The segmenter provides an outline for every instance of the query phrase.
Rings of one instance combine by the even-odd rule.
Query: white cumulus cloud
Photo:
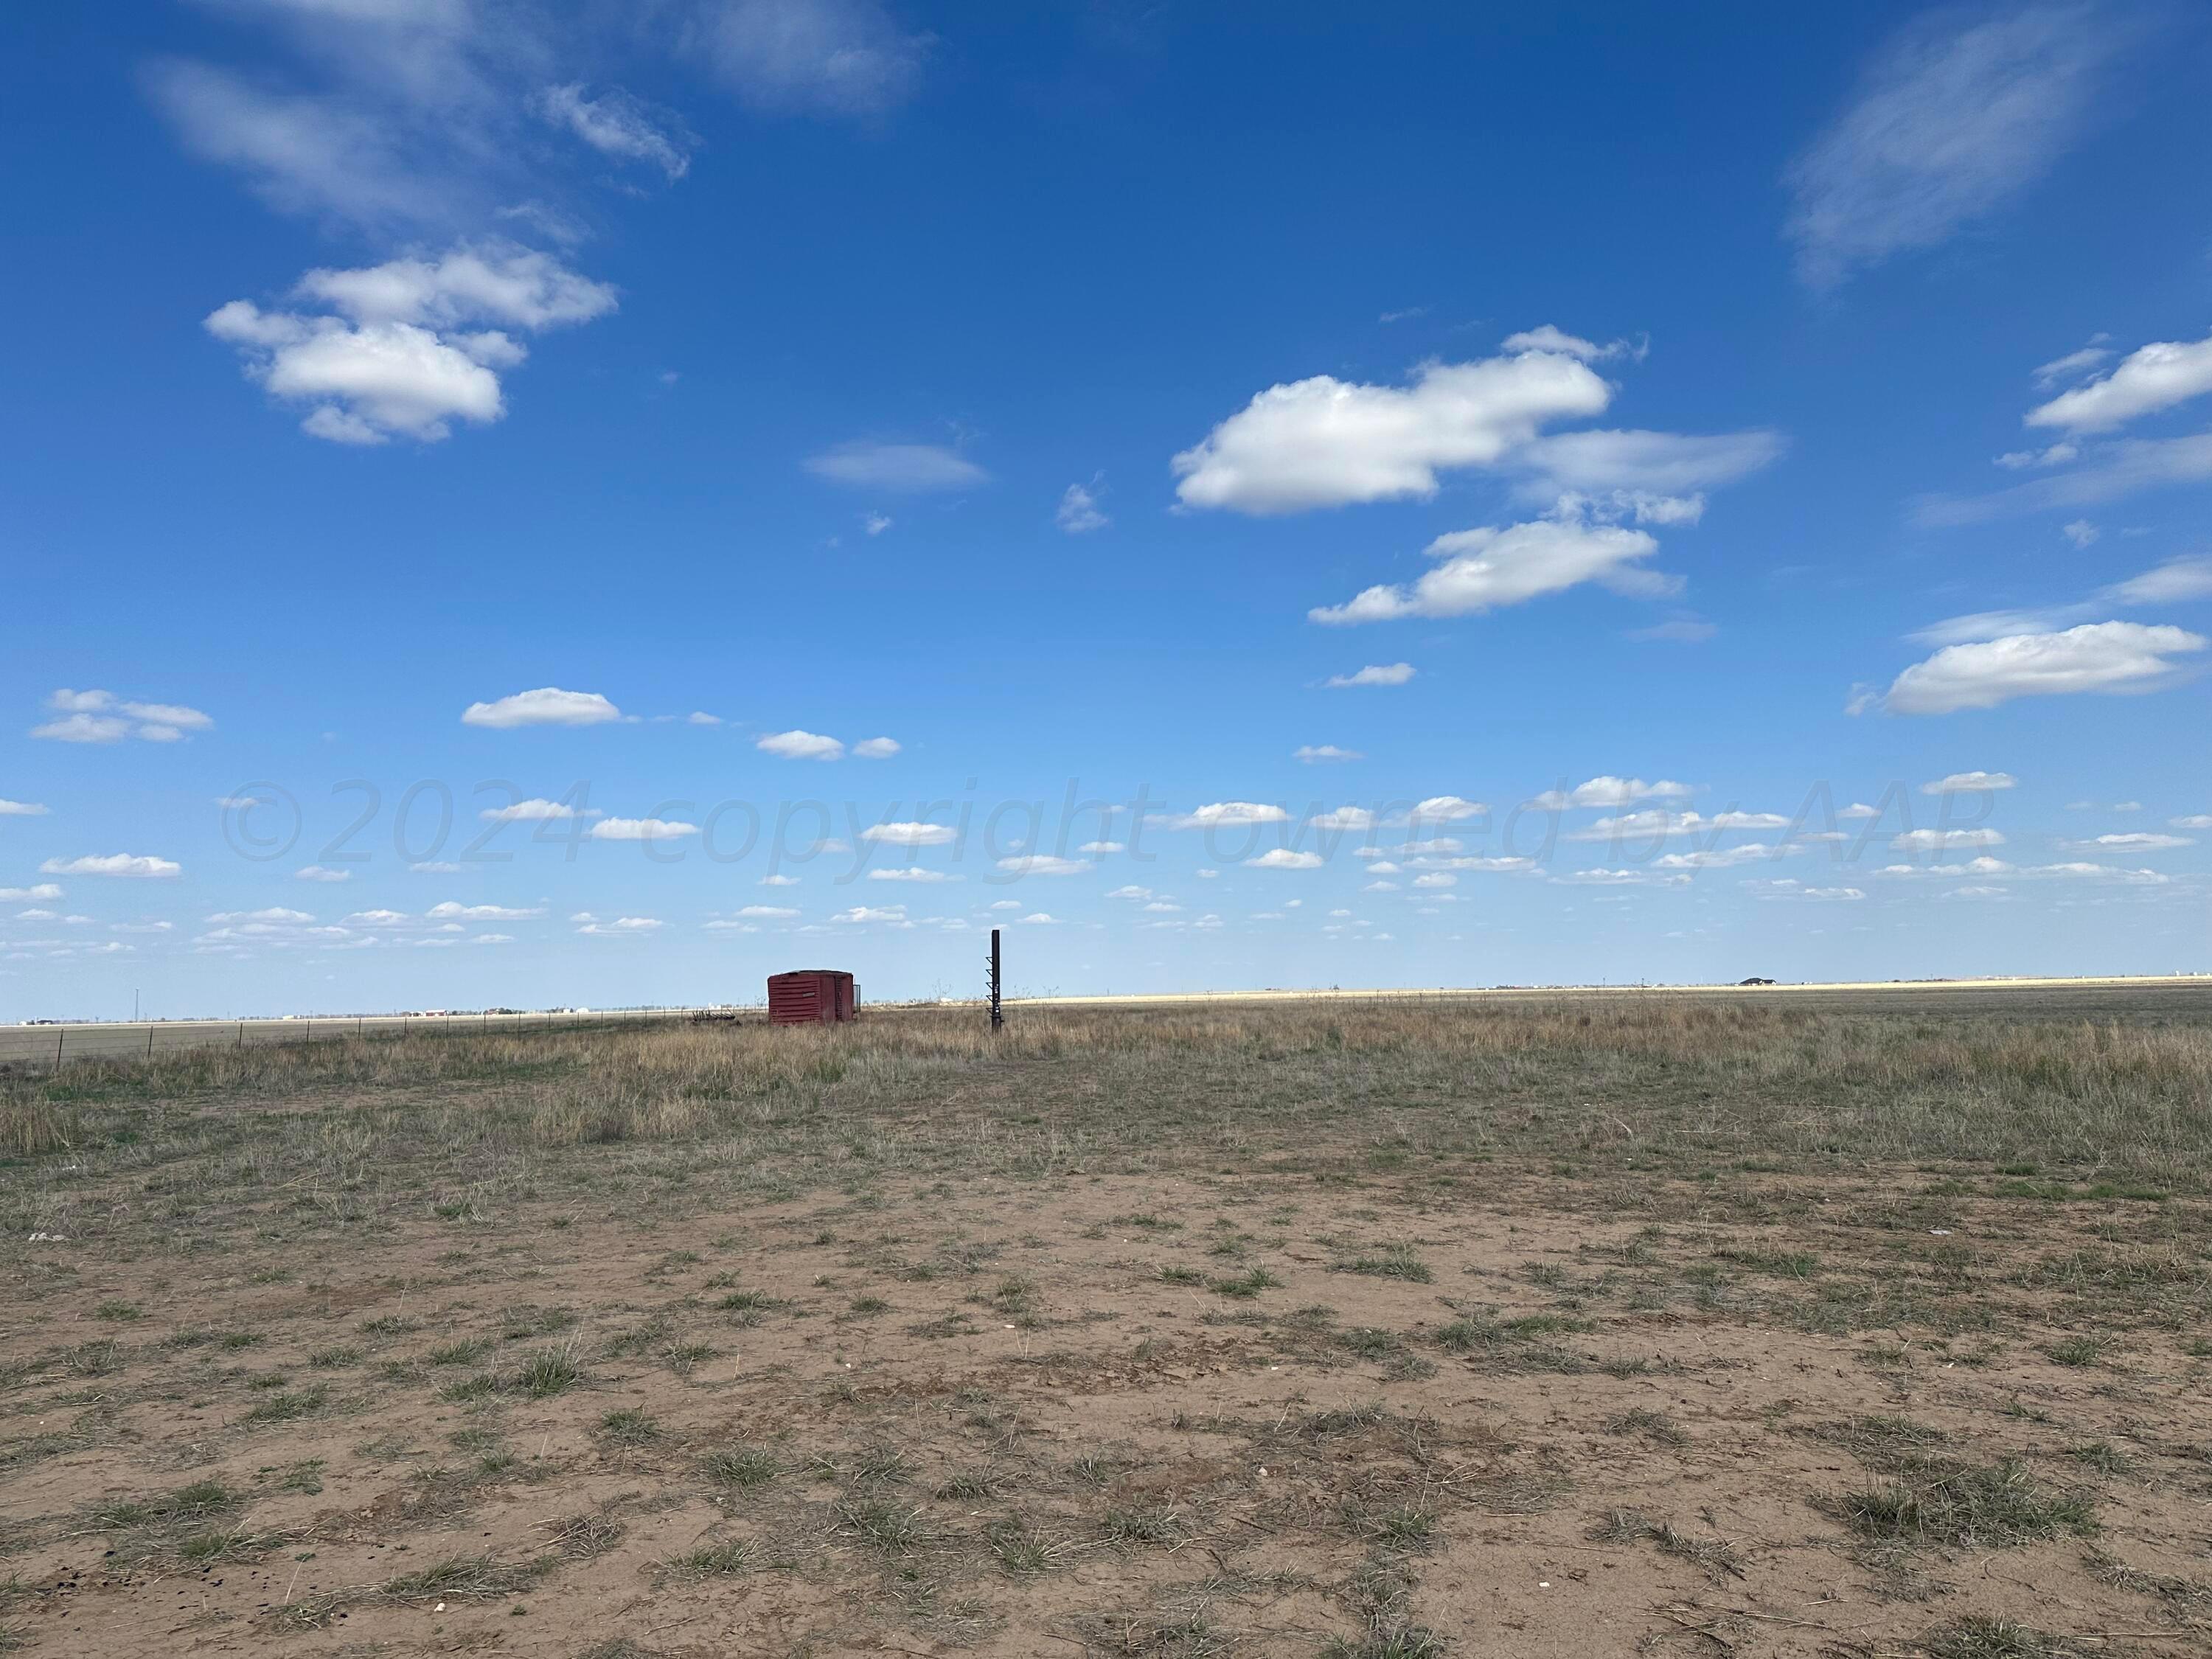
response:
[[[483,810],[479,815],[481,820],[495,823],[565,821],[592,815],[564,802],[558,802],[541,798],[532,798],[514,802],[506,806]]]
[[[798,729],[764,736],[756,740],[756,747],[763,751],[787,759],[837,760],[844,755],[844,745],[840,740]]]
[[[1370,828],[1376,822],[1375,814],[1368,809],[1354,805],[1345,805],[1335,809],[1315,814],[1309,821],[1311,828],[1324,832],[1358,830]]]
[[[170,878],[181,874],[181,866],[178,862],[155,856],[118,854],[48,859],[39,866],[40,873],[52,875],[74,875],[142,878]]]
[[[623,916],[610,921],[587,921],[575,931],[581,934],[607,936],[635,936],[656,931],[667,925],[659,919],[639,916]]]
[[[471,703],[460,717],[463,723],[476,726],[504,729],[535,725],[584,726],[618,721],[622,712],[603,695],[543,687],[484,702]]]
[[[1412,584],[1370,586],[1345,604],[1310,610],[1310,620],[1326,624],[1361,623],[1415,617],[1447,617],[1477,613],[1594,580],[1623,592],[1644,595],[1668,591],[1669,580],[1641,568],[1638,562],[1657,551],[1657,541],[1643,531],[1562,516],[1497,528],[1486,526],[1437,536],[1424,551],[1438,563]]]
[[[2004,843],[2005,836],[1992,828],[1949,830],[1923,829],[1902,832],[1892,840],[1892,849],[1902,852],[1931,851],[1996,846]]]
[[[2212,392],[2212,335],[2196,342],[2154,342],[2132,352],[2106,375],[2064,392],[2028,412],[2025,419],[2031,427],[2054,427],[2076,433],[2111,430],[2145,415],[2161,410]]]
[[[1409,822],[1414,824],[1454,823],[1480,816],[1489,811],[1485,804],[1454,795],[1448,794],[1422,799],[1407,813]],[[1451,843],[1449,850],[1455,850],[1457,843]],[[1417,850],[1410,843],[1407,850]]]
[[[921,822],[888,822],[870,826],[860,832],[860,839],[867,842],[911,847],[941,845],[954,840],[956,832],[951,827]]]
[[[874,922],[904,923],[907,918],[906,908],[901,904],[884,907],[855,906],[831,915],[829,920],[835,923],[854,925]]]
[[[248,300],[230,301],[205,319],[207,331],[239,350],[248,374],[280,401],[312,405],[301,425],[310,434],[347,444],[380,444],[398,434],[428,442],[447,438],[454,418],[484,425],[505,414],[499,372],[519,367],[528,354],[504,329],[536,331],[585,322],[615,308],[614,290],[569,270],[544,253],[503,243],[487,247],[458,246],[435,261],[406,258],[362,269],[310,270],[297,284],[294,295],[326,307],[321,311],[264,310]]]
[[[1322,375],[1267,388],[1171,462],[1182,505],[1270,514],[1395,499],[1426,499],[1437,492],[1439,471],[1494,465],[1551,421],[1601,414],[1611,399],[1611,387],[1583,362],[1567,352],[1531,350],[1460,364],[1425,364],[1408,386],[1364,385]]]
[[[1533,798],[1528,805],[1541,810],[1561,810],[1570,807],[1593,808],[1625,806],[1643,799],[1683,799],[1695,793],[1690,785],[1666,779],[1648,782],[1641,778],[1601,775],[1568,789],[1547,791]]]
[[[1333,689],[1394,686],[1404,685],[1415,677],[1417,671],[1410,663],[1401,662],[1396,664],[1365,665],[1352,673],[1332,676],[1324,682],[1325,686]]]
[[[643,842],[676,839],[700,833],[698,826],[686,822],[651,818],[607,817],[593,823],[589,832],[590,838],[601,841]]]
[[[1992,707],[2021,696],[2096,693],[2127,693],[2153,690],[2173,681],[2181,668],[2172,659],[2203,651],[2211,641],[2178,627],[2113,621],[2076,626],[2062,631],[2011,635],[1977,642],[1950,645],[1900,672],[1885,694],[1856,698],[1854,710],[1877,706],[1899,714],[1931,714]]]
[[[1666,871],[1729,867],[1747,863],[1771,860],[1786,854],[1791,848],[1748,842],[1733,848],[1704,849],[1687,853],[1667,854],[1652,861],[1652,869]]]
[[[1287,821],[1289,814],[1282,805],[1242,801],[1225,801],[1200,805],[1191,812],[1171,818],[1171,826],[1177,829],[1208,829],[1245,826]]]
[[[1826,887],[1808,885],[1792,878],[1784,878],[1773,879],[1751,879],[1743,884],[1747,890],[1760,899],[1794,899],[1814,902],[1856,902],[1864,900],[1868,896],[1863,889],[1849,886]]]
[[[1921,793],[1927,795],[1938,796],[1957,793],[2008,790],[2017,787],[2017,779],[2008,773],[1976,769],[1955,773],[1923,783]]]

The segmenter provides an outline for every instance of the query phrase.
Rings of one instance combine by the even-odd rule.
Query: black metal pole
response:
[[[995,1033],[1001,1030],[1004,1023],[1001,1005],[1001,931],[994,927],[991,933],[988,987],[990,1028]]]

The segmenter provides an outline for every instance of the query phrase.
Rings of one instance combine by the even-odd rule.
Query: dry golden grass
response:
[[[969,1010],[890,1011],[841,1029],[681,1025],[498,1036],[433,1033],[292,1047],[214,1048],[0,1078],[0,1152],[31,1169],[66,1150],[78,1174],[190,1158],[247,1138],[239,1115],[276,1115],[254,1129],[252,1158],[295,1174],[363,1160],[404,1168],[625,1143],[696,1144],[783,1181],[818,1179],[826,1165],[1147,1168],[1163,1157],[1293,1158],[1317,1128],[1360,1142],[1478,1155],[1515,1152],[1605,1159],[2029,1162],[2110,1177],[2196,1184],[2212,1159],[2212,1026],[2193,1020],[1884,1011],[1653,997],[1025,1010],[995,1039]]]

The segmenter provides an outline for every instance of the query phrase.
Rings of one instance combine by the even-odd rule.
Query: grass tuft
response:
[[[741,1490],[751,1490],[773,1481],[781,1471],[782,1464],[774,1454],[764,1448],[742,1444],[710,1449],[701,1459],[701,1470],[714,1484]]]
[[[2098,1530],[2092,1498],[2081,1492],[2053,1491],[2037,1482],[2024,1463],[2009,1458],[1987,1466],[1915,1455],[1903,1459],[1893,1484],[1845,1495],[1838,1506],[1847,1525],[1869,1538],[1911,1545],[1934,1544],[1963,1547],[2005,1547],[2064,1534],[2088,1536]]]
[[[1332,1270],[1425,1284],[1433,1280],[1432,1270],[1420,1259],[1409,1243],[1389,1243],[1332,1264]]]

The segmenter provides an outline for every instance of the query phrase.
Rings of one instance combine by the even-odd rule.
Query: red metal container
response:
[[[781,1024],[842,1022],[854,1019],[857,1012],[857,988],[853,975],[839,970],[799,970],[772,975],[768,980],[769,1016],[771,1023]]]

